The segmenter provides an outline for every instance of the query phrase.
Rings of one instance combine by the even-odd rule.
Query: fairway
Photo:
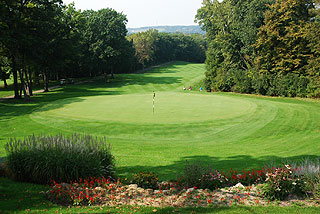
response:
[[[116,75],[116,79],[107,85],[101,81],[97,81],[80,85],[67,86],[46,94],[37,95],[31,103],[14,103],[7,101],[0,104],[0,133],[1,155],[5,156],[4,145],[9,137],[22,137],[32,134],[52,134],[59,133],[70,134],[75,132],[92,134],[98,136],[106,136],[108,141],[112,146],[119,174],[126,174],[144,170],[158,171],[162,179],[174,179],[177,174],[182,172],[186,160],[203,162],[209,164],[218,169],[227,169],[234,168],[238,169],[260,167],[266,162],[288,159],[293,160],[308,156],[312,158],[319,157],[320,153],[320,102],[316,100],[281,98],[272,98],[224,93],[214,93],[200,92],[198,88],[193,87],[194,91],[183,90],[183,86],[194,86],[202,79],[206,67],[202,64],[193,64],[181,62],[176,62],[168,65],[157,67],[141,74],[126,74]],[[156,94],[154,114],[152,107],[153,90]]]

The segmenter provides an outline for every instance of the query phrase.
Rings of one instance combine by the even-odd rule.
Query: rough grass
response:
[[[182,172],[186,159],[191,162],[200,161],[217,169],[237,169],[258,167],[269,161],[278,161],[282,159],[295,160],[308,156],[312,159],[318,157],[320,153],[320,101],[283,98],[272,98],[224,93],[211,93],[201,92],[196,88],[191,92],[183,90],[183,86],[195,85],[202,79],[205,68],[203,64],[192,64],[181,62],[177,62],[153,69],[141,74],[128,74],[116,75],[116,79],[107,84],[100,81],[79,85],[66,86],[46,94],[37,94],[30,103],[10,100],[0,103],[0,156],[6,156],[3,146],[9,137],[24,137],[31,134],[59,133],[68,134],[75,132],[107,137],[107,141],[113,146],[112,152],[115,156],[119,174],[126,175],[145,170],[158,172],[161,179],[174,179],[177,173]],[[152,91],[156,91],[156,107],[154,115],[152,111]]]

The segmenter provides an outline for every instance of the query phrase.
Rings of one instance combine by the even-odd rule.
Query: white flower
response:
[[[296,183],[294,182],[291,184],[296,185]]]

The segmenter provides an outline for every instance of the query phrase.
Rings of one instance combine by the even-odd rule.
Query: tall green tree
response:
[[[106,73],[104,72],[112,73],[116,64],[120,57],[119,57],[122,53],[121,51],[124,43],[126,43],[126,36],[127,32],[126,27],[127,19],[125,15],[117,12],[112,9],[108,8],[106,9],[102,9],[96,12],[90,11],[88,15],[86,35],[88,39],[89,47],[89,51],[94,54],[94,59],[97,63],[99,73]]]
[[[217,90],[227,91],[232,89],[238,76],[241,75],[245,78],[249,75],[246,71],[252,67],[255,52],[252,46],[256,41],[258,28],[263,24],[264,11],[266,10],[266,3],[270,2],[270,0],[252,0],[254,1],[244,0],[239,1],[233,0],[225,0],[220,2],[216,0],[203,0],[203,6],[197,11],[196,20],[207,33],[208,47],[206,65],[207,66],[206,79],[210,86]],[[250,86],[247,86],[245,92],[250,92]]]
[[[278,0],[273,4],[268,6],[269,10],[265,14],[265,24],[259,28],[258,39],[255,45],[258,51],[258,56],[256,59],[256,66],[259,71],[272,74],[283,75],[290,73],[295,73],[299,75],[306,75],[306,67],[310,51],[309,43],[305,36],[305,27],[311,21],[312,17],[309,11],[314,7],[312,0]]]
[[[135,48],[135,56],[137,57],[138,61],[142,66],[143,70],[147,64],[151,62],[152,62],[156,48],[155,44],[158,39],[158,31],[153,29],[150,29],[150,30],[131,35],[129,38],[131,39]]]
[[[60,14],[59,14],[62,1],[58,0],[5,0],[1,2],[0,29],[1,33],[0,39],[1,45],[9,51],[7,55],[10,59],[14,81],[15,98],[21,98],[21,92],[19,95],[18,80],[18,75],[20,78],[21,91],[23,91],[25,99],[29,99],[30,87],[31,78],[27,76],[30,65],[41,64],[53,57],[52,52],[52,47],[56,47],[56,44],[48,45],[50,41],[58,41],[59,39],[54,40],[55,35],[59,27],[55,24]],[[27,90],[29,86],[29,95]],[[50,66],[46,66],[47,70]]]
[[[305,30],[305,38],[309,41],[308,48],[310,48],[311,53],[309,58],[308,60],[308,64],[306,67],[308,74],[309,75],[314,78],[318,80],[320,86],[320,1],[318,0],[316,1],[315,2],[315,7],[310,11],[313,17],[314,17],[312,22],[308,22],[308,24],[304,26]]]

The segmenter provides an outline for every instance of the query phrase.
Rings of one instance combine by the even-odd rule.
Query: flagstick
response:
[[[153,91],[153,114],[154,116],[155,104],[155,93]]]

